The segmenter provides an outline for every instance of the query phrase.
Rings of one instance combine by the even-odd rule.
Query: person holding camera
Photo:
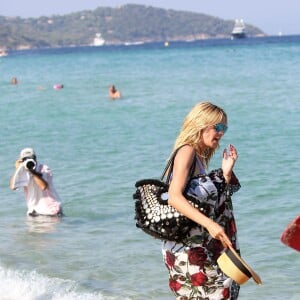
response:
[[[53,178],[51,169],[46,165],[38,163],[36,155],[32,148],[26,148],[21,151],[20,156],[15,163],[15,172],[10,181],[10,187],[13,191],[24,186],[24,194],[27,205],[27,215],[34,216],[42,215],[55,216],[62,216],[62,209],[59,197],[53,185]]]

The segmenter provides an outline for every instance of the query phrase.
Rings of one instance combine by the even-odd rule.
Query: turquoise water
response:
[[[225,108],[229,116],[229,129],[221,142],[221,147],[211,163],[211,168],[219,166],[222,149],[232,142],[240,153],[235,169],[243,187],[233,199],[241,249],[244,258],[262,278],[264,285],[258,286],[251,280],[241,287],[240,299],[250,300],[265,299],[300,299],[299,275],[300,263],[299,253],[283,245],[279,239],[284,228],[299,212],[299,168],[300,58],[300,37],[288,38],[270,38],[239,41],[223,41],[171,44],[167,48],[157,44],[131,47],[81,48],[15,52],[0,60],[1,119],[0,178],[1,207],[0,212],[0,293],[7,299],[92,299],[169,300],[174,298],[169,291],[167,273],[161,257],[160,242],[151,238],[135,228],[133,194],[135,180],[160,175],[186,113],[198,102],[207,99]],[[37,218],[27,219],[23,192],[9,190],[9,179],[14,170],[14,162],[23,147],[35,147],[39,160],[53,168],[55,186],[62,199],[66,216],[61,220]],[[108,87],[112,82],[121,90],[124,97],[119,101],[108,101]],[[53,90],[53,84],[64,83],[64,90]],[[9,82],[14,75],[20,83],[13,87]]]

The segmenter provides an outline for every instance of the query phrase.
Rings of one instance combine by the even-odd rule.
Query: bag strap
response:
[[[168,170],[169,170],[167,177],[166,183],[167,182],[168,182],[170,178],[172,169],[173,169],[174,161],[175,157],[177,153],[180,148],[179,148],[174,151],[169,159],[163,172],[160,179],[161,179],[162,182],[164,178],[165,177]]]
[[[161,176],[161,181],[163,181],[166,175],[167,171],[168,171],[167,177],[165,182],[168,183],[169,183],[172,174],[174,163],[175,157],[180,148],[184,146],[184,145],[175,150],[172,154]],[[188,174],[187,181],[191,178],[195,170],[196,164],[196,155],[195,153],[193,161]]]

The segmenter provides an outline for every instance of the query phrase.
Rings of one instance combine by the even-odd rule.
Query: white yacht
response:
[[[102,38],[101,33],[96,33],[96,34],[93,41],[93,46],[103,46],[105,44],[105,40]]]
[[[246,33],[245,26],[243,19],[236,19],[235,22],[235,24],[231,34],[232,38],[244,38],[246,37]]]

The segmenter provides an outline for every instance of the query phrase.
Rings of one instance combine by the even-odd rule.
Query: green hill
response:
[[[118,44],[142,42],[176,41],[183,40],[196,40],[208,38],[225,38],[230,36],[234,24],[234,20],[225,20],[215,17],[199,13],[188,12],[162,9],[148,6],[129,4],[117,8],[105,7],[100,7],[92,11],[88,10],[82,11],[61,16],[55,15],[48,17],[30,18],[10,17],[0,16],[0,48],[13,49],[57,47],[79,46],[92,45],[96,33],[101,33],[104,39],[106,44]],[[248,36],[266,35],[259,28],[246,24],[247,32]]]

